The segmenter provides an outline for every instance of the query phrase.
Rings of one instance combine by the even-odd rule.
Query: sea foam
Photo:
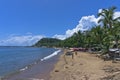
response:
[[[27,65],[25,68],[20,69],[20,71],[24,71],[24,70],[28,69]]]
[[[56,55],[60,52],[62,51],[60,50],[58,50],[56,51],[50,55],[47,56],[40,60],[42,61],[46,60]]]

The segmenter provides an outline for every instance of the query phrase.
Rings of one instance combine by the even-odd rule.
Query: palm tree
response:
[[[113,37],[113,39],[115,42],[116,48],[118,48],[118,43],[120,39],[120,22],[118,21],[119,22],[115,22],[117,23],[113,25],[116,27],[113,28],[113,32],[115,33],[112,33]]]
[[[99,18],[101,15],[102,17],[98,22],[98,23],[102,22],[104,27],[109,28],[113,28],[114,21],[116,21],[120,18],[114,18],[114,12],[116,8],[114,5],[113,7],[111,7],[108,9],[101,9],[103,10],[99,13],[98,14]]]
[[[109,37],[109,40],[106,41],[111,41],[109,43],[112,41],[115,41],[117,44],[118,40],[118,35],[117,37],[119,30],[116,28],[116,22],[118,25],[118,23],[120,19],[120,17],[114,18],[114,12],[116,8],[114,5],[113,7],[111,7],[108,9],[102,9],[102,10],[99,14],[98,12],[98,16],[102,16],[102,17],[98,22],[98,23],[102,22],[103,24],[104,30],[107,35],[106,38],[107,36],[107,40]],[[116,31],[117,29],[118,31]],[[114,37],[114,40],[113,39]]]

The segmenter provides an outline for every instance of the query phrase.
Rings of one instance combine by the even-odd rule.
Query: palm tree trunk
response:
[[[118,47],[118,40],[115,41],[116,47],[117,49]]]

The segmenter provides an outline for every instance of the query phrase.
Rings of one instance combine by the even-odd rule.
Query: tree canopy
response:
[[[44,38],[39,41],[34,45],[37,46],[45,46],[49,47],[53,46],[60,47],[82,47],[87,48],[98,47],[104,51],[104,53],[107,53],[110,47],[111,48],[116,47],[116,48],[120,47],[120,43],[119,45],[120,39],[120,17],[114,18],[114,14],[116,9],[116,7],[112,6],[114,7],[111,7],[107,9],[102,9],[102,10],[99,14],[98,12],[98,17],[101,17],[101,19],[99,19],[98,23],[102,23],[102,25],[98,25],[94,26],[93,27],[91,30],[85,31],[83,32],[79,31],[72,36],[64,40],[54,39],[48,38]]]
[[[59,46],[59,44],[61,41],[62,40],[51,38],[43,38],[40,40],[35,44],[32,46],[39,47],[44,47],[42,46],[48,47],[52,47]]]

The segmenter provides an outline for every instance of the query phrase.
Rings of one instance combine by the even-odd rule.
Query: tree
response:
[[[118,25],[120,19],[120,17],[114,18],[114,11],[115,11],[116,7],[114,6],[109,8],[109,9],[102,9],[102,11],[100,13],[98,13],[98,16],[101,16],[102,18],[98,21],[100,23],[101,22],[103,23],[103,27],[106,35],[106,38],[104,39],[104,41],[109,41],[109,42],[107,42],[107,44],[110,44],[111,42],[115,41],[118,47],[118,39],[120,38],[118,37],[119,30],[116,25]],[[109,45],[110,48],[110,45]],[[107,38],[107,39],[106,39]],[[106,43],[106,42],[105,42]]]
[[[94,42],[94,44],[100,45],[99,48],[102,44],[102,40],[104,37],[103,27],[102,29],[101,26],[95,26],[97,27],[93,27],[91,30],[91,34],[93,34],[91,36]]]
[[[114,12],[116,8],[114,5],[113,7],[111,7],[108,9],[101,9],[103,10],[99,13],[98,14],[99,18],[101,16],[102,17],[98,22],[98,23],[102,22],[104,27],[107,28],[113,28],[114,21],[116,21],[120,18],[114,18]]]
[[[113,39],[115,43],[116,48],[118,48],[118,43],[120,39],[120,22],[118,21],[114,24],[115,28],[114,26],[113,31],[115,33],[112,33],[113,37]]]

